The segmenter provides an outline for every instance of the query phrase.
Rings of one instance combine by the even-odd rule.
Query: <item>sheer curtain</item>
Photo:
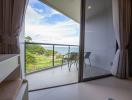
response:
[[[26,5],[28,1],[29,0],[0,0],[0,53],[2,54],[15,53],[19,53],[20,51],[19,52],[19,47],[18,42],[19,36],[20,32],[21,34],[22,26],[24,19]]]
[[[112,69],[111,71],[113,75],[123,79],[128,78],[128,52],[129,44],[129,40],[131,29],[131,0],[112,0],[113,8],[113,23],[114,27],[115,35],[117,41],[118,47],[118,49],[115,56],[113,63]]]

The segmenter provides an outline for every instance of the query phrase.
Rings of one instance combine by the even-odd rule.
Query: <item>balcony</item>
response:
[[[26,42],[25,44],[26,50],[25,54],[26,58],[26,63],[25,71],[27,75],[26,74],[26,78],[29,82],[29,90],[34,90],[39,89],[52,87],[66,84],[70,84],[78,82],[79,63],[79,46],[77,45],[72,45],[58,44],[54,44],[38,43]],[[97,66],[94,66],[93,60],[92,59],[92,64],[84,63],[84,71],[83,76],[87,78],[88,77],[92,78],[93,77],[105,75],[109,74],[110,72],[101,67]],[[86,61],[88,60],[86,59],[85,59]]]
[[[26,77],[29,82],[29,90],[32,90],[44,88],[61,85],[73,83],[78,82],[78,67],[79,56],[78,59],[78,60],[73,59],[69,61],[68,59],[70,58],[70,54],[77,54],[77,57],[79,53],[79,47],[78,45],[74,45],[56,44],[36,43],[26,42],[25,45],[26,49],[25,53],[26,59],[26,63],[25,71],[27,75]]]

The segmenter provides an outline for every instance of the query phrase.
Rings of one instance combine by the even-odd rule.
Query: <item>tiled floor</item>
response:
[[[107,75],[110,74],[110,71],[108,71],[102,68],[93,66],[90,67],[89,65],[85,65],[87,66],[85,67],[84,68],[83,78],[89,78],[103,75]]]
[[[83,83],[76,84],[72,85],[66,86],[55,88],[44,90],[42,90],[34,92],[30,92],[29,95],[29,100],[132,100],[132,81],[126,80],[121,80],[114,77],[110,77],[108,78],[100,79]]]
[[[29,83],[29,90],[32,90],[44,88],[55,86],[67,84],[71,83],[78,82],[78,71],[76,67],[77,66],[72,65],[71,70],[69,73],[68,66],[66,65],[64,65],[61,70],[61,67],[59,67],[52,69],[46,70],[32,74],[26,76],[28,77],[26,77]]]
[[[29,83],[29,90],[32,90],[44,88],[55,86],[67,84],[71,83],[78,82],[78,71],[75,65],[73,64],[71,68],[71,71],[69,72],[67,64],[66,66],[65,64],[62,68],[61,70],[61,67],[59,67],[52,69],[46,70],[32,74],[26,76],[28,77],[26,77]],[[109,72],[105,70],[101,69],[97,67],[91,66],[91,68],[88,64],[85,68],[84,77],[85,78],[97,76],[108,74],[109,74]]]

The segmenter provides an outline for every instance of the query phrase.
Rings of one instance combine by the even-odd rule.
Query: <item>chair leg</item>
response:
[[[84,63],[85,69],[87,67],[86,64],[85,60]]]
[[[71,71],[71,67],[73,63],[71,62],[70,61],[69,72]]]
[[[70,66],[69,68],[69,72],[71,72],[71,68]],[[69,65],[71,66],[71,64]]]
[[[61,68],[62,70],[63,63],[63,59],[62,62]]]
[[[68,69],[70,73],[70,64],[68,60]]]
[[[91,66],[91,62],[89,58],[90,68]]]
[[[71,67],[71,64],[70,63],[68,68],[70,73],[71,69],[70,71]]]
[[[76,62],[76,67],[78,72],[78,65],[77,67],[78,62]]]
[[[70,65],[70,61],[66,61],[68,62],[68,69]]]
[[[77,68],[78,61],[75,61],[75,65],[78,72],[78,66]]]

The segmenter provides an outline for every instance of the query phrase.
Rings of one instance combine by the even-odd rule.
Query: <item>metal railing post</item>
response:
[[[70,46],[69,44],[68,50],[68,54],[70,54]]]
[[[68,60],[70,57],[70,44],[68,47]],[[68,61],[68,67],[69,65],[69,59]]]
[[[54,49],[55,45],[53,43],[53,60],[52,64],[53,62],[53,68],[54,66],[54,52],[55,54]]]
[[[24,54],[24,62],[25,60],[24,65],[25,75],[27,73],[27,69],[26,58],[26,46],[27,44],[25,42],[24,47],[24,51],[25,49]]]

